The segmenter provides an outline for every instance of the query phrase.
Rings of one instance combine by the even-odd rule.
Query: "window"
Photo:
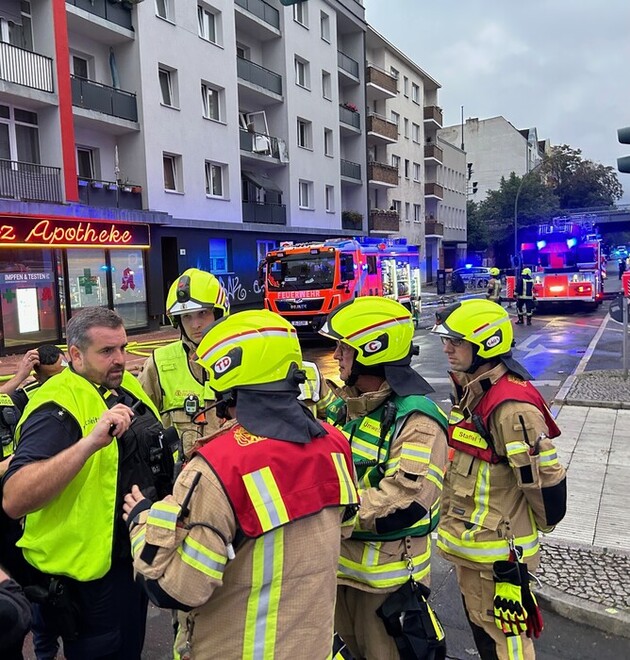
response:
[[[38,118],[37,113],[8,106],[0,105],[0,158],[38,164],[40,160],[38,132]]]
[[[228,243],[227,239],[213,238],[209,240],[209,271],[213,273],[228,273]]]
[[[213,87],[206,83],[202,83],[201,87],[203,114],[205,118],[217,121],[221,121],[222,117],[222,110],[221,105],[223,98],[222,90]]]
[[[400,117],[399,113],[392,111],[391,112],[390,117],[392,122],[395,123],[398,129],[398,133],[399,133],[400,121]]]
[[[155,0],[156,12],[157,16],[168,21],[172,21],[172,13],[171,0]]]
[[[420,164],[416,163],[413,163],[413,180],[417,182],[420,181],[421,172],[421,168]]]
[[[6,43],[22,48],[26,50],[33,51],[33,45],[31,15],[31,9],[29,0],[23,0],[13,3],[20,7],[20,20],[16,22],[4,18],[0,18],[0,41]],[[10,6],[9,13],[11,17],[11,12],[17,10]]]
[[[405,159],[404,164],[404,174],[405,178],[409,178],[409,165],[410,163],[408,159]]]
[[[313,183],[309,181],[299,180],[299,209],[312,209],[312,191]]]
[[[399,168],[400,166],[400,157],[396,155],[392,154],[391,159],[391,163],[393,167]]]
[[[421,205],[417,204],[413,204],[414,212],[414,222],[418,223],[421,222]]]
[[[408,97],[409,93],[408,86],[409,86],[409,82],[408,77],[404,76],[403,81],[403,92],[405,97]]]
[[[322,70],[322,94],[324,98],[328,100],[332,100],[332,94],[331,75],[329,72]]]
[[[390,67],[390,72],[391,76],[395,78],[397,81],[399,78],[399,71],[393,67]]]
[[[217,20],[215,14],[205,7],[201,5],[197,6],[198,28],[198,35],[203,39],[213,43],[218,43],[217,38]]]
[[[325,185],[325,208],[326,212],[333,213],[335,212],[334,203],[334,187],[330,185]]]
[[[74,76],[84,79],[89,79],[89,67],[88,60],[82,56],[76,55],[72,55],[71,62],[72,68],[72,72]]]
[[[293,17],[295,21],[304,27],[308,28],[308,6],[306,1],[300,1],[293,5]]]
[[[236,47],[236,51],[237,57],[238,58],[246,60],[250,60],[250,49],[246,46],[237,43]]]
[[[76,151],[77,159],[77,172],[79,177],[87,179],[92,179],[97,178],[95,172],[95,166],[94,152],[92,149],[83,147],[77,147]]]
[[[405,221],[409,222],[410,220],[410,204],[409,202],[405,202]]]
[[[181,156],[173,154],[164,153],[163,157],[164,191],[178,192],[182,192],[181,171]]]
[[[310,70],[309,63],[301,58],[295,57],[295,66],[296,84],[300,86],[305,88],[310,89]]]
[[[177,82],[177,72],[164,66],[159,66],[158,72],[159,78],[161,101],[162,104],[170,107],[177,107],[178,103]]]
[[[298,146],[303,148],[312,149],[312,122],[298,118],[297,123],[297,136]]]
[[[413,142],[420,143],[420,126],[417,124],[413,123],[412,126],[412,138]]]
[[[400,217],[401,207],[401,201],[399,200],[392,200],[391,209],[391,210],[395,211]]]
[[[412,83],[412,101],[419,104],[420,102],[420,90],[418,85],[414,83]]]
[[[330,19],[329,15],[322,11],[320,13],[320,30],[321,38],[330,44]]]
[[[261,241],[256,241],[257,257],[257,265],[266,258],[267,253],[275,249],[277,245],[277,241]]]
[[[224,198],[226,197],[225,183],[224,179],[226,179],[225,174],[226,166],[224,165],[208,161],[206,161],[205,166],[206,195],[211,197]]]
[[[404,137],[408,139],[409,137],[409,122],[408,118],[404,118]]]
[[[333,129],[324,128],[324,154],[327,156],[332,157],[334,153],[333,146]]]

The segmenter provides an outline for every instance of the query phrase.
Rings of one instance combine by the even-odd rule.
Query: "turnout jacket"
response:
[[[253,658],[287,660],[306,656],[321,660],[330,656],[332,645],[337,566],[343,529],[352,530],[353,515],[342,525],[346,504],[357,504],[358,498],[353,482],[350,450],[342,434],[326,424],[327,435],[299,445],[252,435],[236,422],[230,422],[191,458],[176,481],[173,494],[137,516],[130,532],[135,569],[144,576],[151,598],[161,606],[188,610],[184,633],[194,658]]]
[[[207,383],[207,375],[202,366],[189,360],[189,355],[193,353],[196,347],[185,336],[182,339],[162,347],[157,348],[145,362],[138,376],[141,385],[160,413],[162,423],[166,429],[172,425],[176,428],[181,439],[185,456],[190,457],[196,442],[204,436],[209,435],[219,428],[220,422],[213,410],[208,411],[201,420],[204,424],[194,423],[191,416],[184,409],[184,401],[188,395],[196,395],[200,410],[214,403],[216,397]]]
[[[441,554],[454,563],[473,569],[491,571],[494,560],[508,560],[510,541],[523,549],[523,559],[533,571],[539,564],[538,531],[548,532],[564,517],[566,506],[566,472],[560,464],[551,438],[560,434],[539,393],[532,386],[509,372],[503,363],[475,378],[460,372],[451,373],[454,389],[454,404],[449,420],[449,440],[454,454],[446,474],[437,544]],[[492,406],[482,405],[485,395],[493,398]],[[484,411],[479,420],[473,421],[480,411]]]
[[[394,591],[409,578],[411,572],[415,580],[428,584],[430,568],[430,543],[429,526],[421,523],[434,518],[431,514],[439,505],[447,453],[445,415],[431,401],[425,411],[413,410],[394,423],[389,438],[388,453],[381,452],[384,474],[378,482],[365,477],[368,472],[361,467],[362,460],[376,454],[376,446],[365,441],[371,430],[378,444],[379,426],[370,419],[372,414],[393,398],[393,392],[385,381],[378,391],[361,394],[353,387],[336,388],[336,393],[346,404],[346,417],[337,423],[348,437],[353,433],[349,427],[360,427],[366,433],[355,432],[352,442],[353,456],[359,475],[359,492],[361,503],[352,537],[343,540],[337,582],[367,592]],[[423,536],[414,536],[414,526],[422,527]],[[407,534],[401,537],[400,532],[406,530]],[[356,419],[356,424],[348,424]]]

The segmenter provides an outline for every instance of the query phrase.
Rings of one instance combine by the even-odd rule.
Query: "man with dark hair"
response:
[[[70,660],[77,658],[140,658],[144,639],[147,599],[134,581],[129,540],[122,518],[122,498],[134,482],[142,481],[145,489],[154,492],[159,485],[154,475],[156,455],[151,441],[163,431],[157,410],[134,377],[125,371],[127,337],[121,317],[111,310],[99,307],[82,310],[67,323],[69,367],[42,384],[30,399],[16,429],[16,451],[3,481],[3,508],[14,519],[25,517],[24,533],[18,543],[28,564],[35,569],[34,584],[38,587],[43,616],[49,629],[63,638],[65,656]],[[168,449],[162,450],[159,460],[170,455]]]

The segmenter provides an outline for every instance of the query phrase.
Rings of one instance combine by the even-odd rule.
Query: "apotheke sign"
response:
[[[0,247],[89,247],[150,248],[149,227],[145,224],[114,223],[88,220],[62,220],[55,218],[1,216],[0,221]]]

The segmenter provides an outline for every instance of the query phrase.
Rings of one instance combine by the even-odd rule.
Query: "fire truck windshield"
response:
[[[322,253],[318,254],[305,254],[289,255],[268,259],[267,269],[268,277],[268,285],[270,290],[306,290],[332,288],[334,279],[335,263],[335,257],[333,253]]]

